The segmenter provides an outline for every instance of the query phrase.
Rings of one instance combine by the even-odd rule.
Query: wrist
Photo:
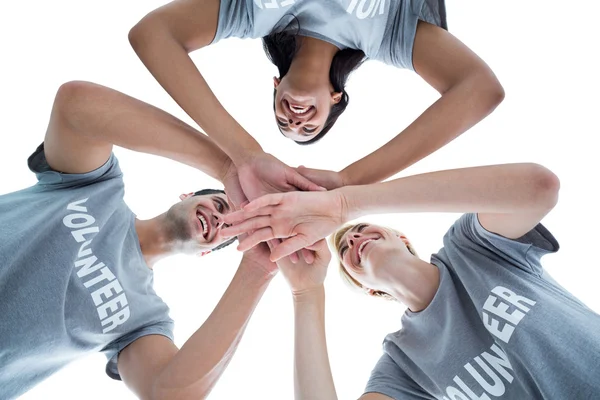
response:
[[[340,176],[341,185],[340,187],[352,185],[356,184],[352,181],[350,173],[349,175],[346,168],[338,172],[339,178]]]
[[[317,286],[310,288],[299,290],[292,290],[292,295],[294,304],[313,304],[321,302],[324,300],[325,294],[324,285],[322,284]]]
[[[222,165],[219,171],[218,178],[219,179],[221,183],[223,183],[231,176],[236,174],[237,173],[237,169],[235,165],[230,157],[226,157],[222,164]]]
[[[231,155],[231,159],[234,164],[238,167],[248,163],[253,159],[265,153],[261,146],[252,138],[251,138],[253,142],[246,145],[240,147],[240,150],[232,154]]]
[[[266,261],[260,261],[255,259],[251,256],[247,256],[245,252],[238,268],[238,271],[244,275],[248,280],[266,283],[270,282],[277,273],[278,272],[278,268],[266,258]]]

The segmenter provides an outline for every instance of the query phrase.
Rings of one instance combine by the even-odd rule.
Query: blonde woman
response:
[[[272,250],[272,256],[290,283],[295,302],[295,361],[296,399],[335,399],[336,395],[327,357],[324,326],[324,278],[328,262],[328,251],[322,242],[309,246],[349,220],[366,214],[400,212],[465,212],[444,235],[443,247],[428,262],[417,257],[408,238],[394,230],[368,224],[360,224],[342,228],[333,235],[333,243],[344,274],[351,283],[368,294],[393,299],[407,306],[400,330],[386,336],[383,346],[384,353],[373,370],[361,400],[410,399],[599,399],[600,317],[554,281],[542,267],[540,260],[543,255],[558,251],[556,238],[539,222],[556,204],[560,182],[552,172],[536,164],[511,164],[434,172],[361,187],[344,187],[330,192],[269,195],[250,203],[244,210],[226,217],[227,222],[239,224],[223,231],[225,235],[250,229],[256,231],[239,245],[242,250],[262,240],[294,236]],[[300,246],[316,250],[315,262],[298,267],[283,257]]]

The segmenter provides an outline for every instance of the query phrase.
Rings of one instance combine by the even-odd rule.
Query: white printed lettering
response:
[[[88,198],[86,198],[72,203],[71,203],[67,206],[67,210],[79,212],[87,212],[87,208],[79,205],[87,202]]]
[[[469,363],[465,364],[465,368],[481,386],[485,391],[496,397],[502,396],[505,392],[505,388],[504,384],[499,376],[495,374],[491,368],[481,360],[482,359],[478,356],[474,358],[474,359],[491,379],[494,382],[488,383],[480,373],[474,369],[474,367]]]
[[[63,217],[63,224],[69,228],[83,228],[87,227],[91,225],[95,222],[95,219],[91,216],[87,214],[71,214]],[[79,219],[84,221],[78,223],[74,221]]]
[[[85,282],[84,285],[87,288],[89,288],[104,280],[111,281],[116,279],[116,278],[112,272],[108,267],[105,267],[100,270],[100,274],[93,278],[88,281]]]
[[[72,231],[71,233],[72,235],[78,243],[80,243],[86,240],[84,236],[84,235],[99,232],[99,228],[97,227],[90,227],[88,228],[80,229],[76,231]]]
[[[89,241],[84,242],[80,247],[78,254],[78,258],[81,258],[89,255],[92,254],[92,250],[90,249],[89,248],[84,250],[85,247],[90,245],[92,241],[93,240],[89,240]]]
[[[97,261],[97,257],[93,256],[93,255],[85,259],[76,261],[74,266],[77,268],[81,268],[77,272],[77,276],[81,278],[88,275],[93,272],[100,269],[106,265],[100,261],[97,265],[92,265]]]
[[[97,307],[97,311],[100,318],[102,320],[108,317],[107,311],[110,310],[112,314],[128,305],[127,299],[126,298],[125,293],[121,293],[120,295],[105,303],[104,303]]]
[[[91,295],[95,305],[98,306],[103,302],[102,295],[108,300],[111,297],[113,297],[112,293],[114,290],[114,294],[120,294],[123,290],[118,280],[114,279],[107,284],[101,288],[91,293]]]
[[[494,343],[491,348],[498,356],[498,358],[486,352],[482,352],[482,357],[497,371],[510,383],[512,384],[513,378],[510,374],[505,368],[512,370],[512,367],[505,353]]]
[[[483,323],[487,330],[492,334],[506,343],[508,343],[515,329],[515,328],[507,323],[506,322],[501,330],[500,327],[500,322],[497,320],[490,317],[487,313],[483,312]]]
[[[523,296],[516,295],[515,293],[510,290],[500,286],[493,288],[492,292],[500,297],[526,312],[530,311],[530,308],[520,303],[522,302],[531,306],[535,305],[536,302],[527,298]]]
[[[464,382],[460,377],[456,376],[455,376],[453,380],[469,397],[472,400],[491,400],[489,396],[488,395],[484,393],[481,396],[477,396]]]
[[[483,309],[492,313],[499,317],[504,319],[514,325],[518,325],[518,324],[525,315],[524,313],[516,309],[511,313],[508,312],[509,304],[499,301],[497,306],[495,304],[498,298],[490,295],[484,304]]]
[[[446,388],[446,392],[450,399],[451,400],[470,400],[465,394],[461,392],[453,386],[450,386]]]
[[[127,305],[122,311],[111,316],[101,321],[102,325],[103,326],[111,324],[103,329],[103,333],[107,333],[111,331],[118,326],[124,323],[129,319],[130,315],[130,311]]]

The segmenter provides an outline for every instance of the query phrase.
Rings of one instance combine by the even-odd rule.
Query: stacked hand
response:
[[[277,265],[288,283],[293,294],[298,295],[317,288],[322,285],[326,276],[328,266],[331,259],[331,254],[325,240],[321,240],[308,248],[314,252],[315,257],[312,263],[308,263],[304,261],[300,261],[295,264],[290,262],[289,258],[284,258],[278,261]]]
[[[274,239],[284,239],[288,238],[272,249],[271,260],[276,261],[301,249],[309,247],[330,234],[347,220],[347,207],[344,199],[338,191],[329,191],[327,192],[299,192],[281,193],[266,195],[250,202],[240,210],[224,217],[225,223],[234,225],[223,229],[222,233],[226,236],[233,236],[248,232],[249,236],[240,241],[238,249],[244,251],[262,242]]]

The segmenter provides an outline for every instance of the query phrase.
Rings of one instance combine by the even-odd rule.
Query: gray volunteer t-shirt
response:
[[[430,305],[419,313],[406,312],[402,319],[402,329],[387,336],[383,342],[384,353],[372,373],[365,392],[381,393],[395,399],[449,399],[453,400],[492,399],[600,399],[600,317],[554,281],[542,267],[539,261],[544,254],[556,252],[560,245],[541,223],[522,238],[511,240],[484,230],[475,214],[465,214],[455,223],[444,237],[444,246],[431,260],[440,270],[440,286]]]
[[[298,34],[323,40],[333,44],[341,49],[349,48],[363,50],[367,57],[399,67],[413,69],[412,58],[413,46],[418,19],[447,29],[444,0],[221,0],[217,31],[213,43],[228,37],[249,38],[258,38],[288,28],[294,31],[299,28]],[[295,23],[289,24],[295,17]]]
[[[169,309],[153,290],[153,274],[144,261],[134,226],[135,216],[123,201],[124,187],[121,172],[114,154],[100,169],[84,174],[64,174],[51,170],[46,161],[42,144],[29,159],[29,167],[37,175],[38,183],[26,189],[0,196],[0,399],[15,398],[72,361],[92,352],[102,351],[108,358],[106,373],[113,378],[120,379],[117,368],[117,353],[138,338],[152,333],[172,338],[173,323],[168,314]]]

